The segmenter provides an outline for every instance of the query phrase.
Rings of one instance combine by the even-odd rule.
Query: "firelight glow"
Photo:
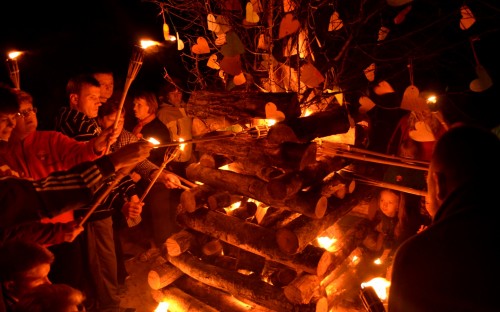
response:
[[[160,302],[158,306],[154,311],[155,312],[167,312],[169,307],[169,303],[167,302]]]
[[[8,57],[13,60],[20,56],[23,53],[19,51],[13,51],[8,53]]]
[[[321,236],[323,237],[318,237],[317,240],[318,244],[323,248],[327,250],[329,250],[329,249],[337,240],[336,238],[332,238],[325,236]]]
[[[147,139],[147,141],[155,145],[159,145],[160,143],[158,140],[153,137],[151,137]]]
[[[140,43],[141,43],[141,47],[144,49],[146,49],[152,46],[158,46],[159,44],[159,42],[150,40],[141,40]]]
[[[363,282],[361,285],[362,289],[363,288],[371,286],[375,291],[378,297],[383,301],[387,299],[388,293],[388,287],[389,289],[391,282],[386,279],[382,277],[377,277],[367,282]]]
[[[224,209],[226,212],[227,213],[234,210],[238,209],[241,205],[241,201],[237,201],[239,202],[236,202],[232,204],[228,207],[224,208]]]
[[[437,103],[437,97],[435,95],[431,95],[427,97],[426,100],[428,104],[433,104]]]
[[[183,151],[184,151],[186,144],[180,144],[179,147],[180,150]],[[178,140],[179,142],[183,142],[186,141],[182,138],[179,138]]]

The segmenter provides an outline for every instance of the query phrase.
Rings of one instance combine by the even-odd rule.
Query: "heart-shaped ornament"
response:
[[[163,25],[163,35],[165,40],[168,41],[170,40],[169,26],[165,23]]]
[[[461,12],[460,28],[463,30],[467,30],[468,29],[474,24],[476,20],[472,12],[468,6],[467,5],[463,5],[460,10]]]
[[[391,30],[387,27],[383,26],[379,29],[378,34],[378,41],[381,41],[385,40],[390,31]]]
[[[268,102],[267,104],[266,102],[265,109],[266,119],[272,119],[277,121],[277,122],[285,120],[285,114],[277,109],[277,107],[274,103],[270,102]]]
[[[418,142],[431,142],[436,140],[434,135],[431,130],[430,126],[429,126],[423,121],[417,121],[415,124],[415,130],[411,130],[409,133],[410,138]]]
[[[215,41],[215,45],[220,46],[224,45],[227,41],[226,40],[226,34],[224,33],[220,33],[216,35],[218,36],[217,37]]]
[[[279,32],[278,39],[280,39],[288,35],[290,35],[298,31],[300,27],[300,22],[296,19],[295,19],[293,15],[289,13],[285,15],[281,21],[279,29]]]
[[[180,33],[176,32],[177,42],[177,47],[179,51],[183,50],[185,46],[184,41],[179,38],[179,34]]]
[[[209,30],[214,32],[216,33],[220,32],[221,28],[219,24],[217,22],[216,17],[212,14],[211,13],[207,15],[207,25]]]
[[[408,6],[404,8],[404,9],[400,11],[394,19],[394,24],[401,24],[404,20],[406,16],[410,11],[412,7],[411,5]]]
[[[207,66],[213,69],[217,69],[216,70],[220,69],[220,66],[217,60],[217,56],[216,54],[212,54],[209,58],[207,62]]]
[[[233,77],[233,81],[235,85],[240,86],[238,85],[242,85],[246,83],[246,78],[243,72],[241,72],[241,73]]]
[[[419,93],[419,89],[415,86],[414,85],[410,85],[405,89],[400,107],[406,110],[418,112],[426,110],[427,108],[426,100],[420,97]]]
[[[246,11],[245,20],[247,23],[254,24],[258,23],[260,19],[258,14],[255,11],[254,13],[254,8],[251,2],[248,2],[246,6]]]
[[[328,31],[333,31],[340,30],[343,26],[343,21],[340,19],[339,14],[336,10],[331,16],[330,19],[328,29]]]
[[[301,68],[301,79],[304,84],[311,88],[319,87],[317,86],[324,81],[324,78],[320,71],[313,65],[310,63],[305,63]]]
[[[261,49],[266,50],[269,48],[269,43],[266,37],[262,32],[260,35],[259,35],[257,48]]]
[[[371,82],[374,81],[375,77],[375,70],[376,66],[375,63],[371,63],[368,67],[364,69],[364,73],[367,80]]]
[[[491,78],[485,69],[482,65],[478,64],[476,67],[476,73],[478,77],[470,83],[470,89],[475,92],[482,92],[486,90],[492,86],[493,82]]]
[[[378,85],[373,88],[374,92],[378,95],[381,95],[394,92],[394,90],[390,84],[387,81],[383,80],[385,81],[380,81]]]
[[[358,101],[361,106],[359,108],[359,112],[361,113],[365,113],[369,111],[374,107],[377,105],[367,96],[361,96]]]
[[[210,49],[208,43],[206,39],[202,37],[198,37],[197,39],[197,43],[196,44],[192,46],[192,52],[196,54],[203,54],[210,53]]]

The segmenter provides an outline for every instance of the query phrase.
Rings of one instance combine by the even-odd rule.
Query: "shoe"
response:
[[[143,262],[147,262],[151,260],[152,259],[157,258],[160,254],[160,250],[157,248],[152,248],[140,254],[138,258],[139,258],[139,261]]]

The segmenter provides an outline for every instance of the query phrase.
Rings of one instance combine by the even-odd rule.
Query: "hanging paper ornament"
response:
[[[358,101],[360,105],[359,110],[360,113],[365,113],[369,111],[374,107],[377,105],[367,96],[361,96]]]
[[[233,81],[235,85],[240,86],[238,85],[242,85],[246,83],[246,78],[244,73],[242,71],[241,73],[233,77]]]
[[[413,66],[411,59],[408,65],[410,80],[410,86],[405,89],[400,107],[403,109],[416,112],[421,112],[428,109],[426,100],[420,97],[420,93],[418,88],[414,85]]]
[[[474,42],[480,38],[474,38],[470,40],[471,46],[475,60],[476,64],[475,70],[478,78],[477,78],[470,83],[470,89],[475,92],[481,92],[486,90],[492,86],[493,82],[491,78],[484,67],[480,63],[474,46]]]
[[[383,26],[379,29],[378,36],[378,41],[382,41],[386,39],[387,36],[390,31],[390,29],[384,26]]]
[[[288,13],[286,12],[290,12],[296,9],[295,4],[296,3],[292,0],[283,0],[283,12]]]
[[[192,46],[192,52],[196,54],[203,54],[210,53],[210,49],[208,43],[206,39],[202,37],[198,37],[197,39],[197,43],[196,44]]]
[[[170,40],[169,26],[165,23],[163,23],[163,35],[165,40],[168,41]]]
[[[408,6],[404,8],[404,9],[400,11],[394,19],[394,24],[401,24],[404,20],[406,16],[410,11],[412,7],[411,5]]]
[[[374,91],[377,95],[381,95],[394,92],[394,90],[390,84],[386,81],[380,81],[378,85],[374,87]]]
[[[336,10],[331,16],[330,19],[328,29],[328,31],[333,31],[340,30],[343,26],[343,21],[340,19],[339,14]]]
[[[258,23],[260,19],[258,14],[255,11],[254,13],[254,8],[252,4],[253,3],[248,2],[246,6],[246,13],[244,22],[248,23],[249,24],[254,24]]]
[[[216,17],[212,14],[211,13],[207,15],[207,24],[208,30],[215,32],[215,33],[220,32],[220,26],[217,22]]]
[[[375,78],[375,67],[376,67],[375,63],[371,63],[368,67],[364,69],[364,73],[368,81],[373,82]]]
[[[207,66],[213,69],[217,69],[216,70],[220,69],[220,66],[217,60],[217,56],[216,54],[212,54],[209,58],[207,62]]]
[[[486,90],[492,86],[493,82],[491,78],[484,67],[482,65],[478,64],[477,65],[475,69],[476,73],[476,74],[478,78],[474,79],[470,84],[470,89],[475,92],[482,92]]]
[[[237,32],[231,30],[231,31],[227,32],[226,35],[226,44],[223,45],[220,50],[223,55],[226,56],[234,56],[239,55],[244,53],[245,51],[243,44],[240,39],[236,33]]]
[[[310,54],[311,49],[310,48],[307,35],[306,30],[302,29],[299,34],[298,39],[297,37],[298,43],[298,44],[294,42],[293,38],[288,38],[287,44],[284,48],[283,52],[283,56],[286,57],[297,55],[297,45],[299,49],[299,57],[302,59],[307,58]],[[314,58],[311,54],[313,60],[315,59]]]
[[[259,36],[258,41],[257,48],[261,49],[266,50],[269,48],[269,43],[265,34],[261,33]]]
[[[281,21],[279,29],[279,32],[278,39],[280,39],[286,36],[294,33],[298,31],[300,27],[300,24],[298,20],[294,18],[292,14],[286,14]]]
[[[420,96],[419,90],[416,86],[412,85],[409,85],[405,90],[403,94],[403,98],[400,107],[403,109],[411,111],[419,112],[428,109],[427,103],[425,99],[421,97]]]
[[[395,7],[401,6],[411,2],[414,0],[387,0],[388,5]]]
[[[324,78],[322,74],[313,65],[309,63],[307,63],[300,67],[300,74],[301,82],[305,84],[307,87],[312,88],[318,87],[324,80]]]
[[[409,137],[415,141],[420,142],[431,142],[436,140],[436,139],[430,127],[423,121],[418,121],[416,122],[415,123],[415,130],[413,130],[409,131]]]
[[[476,20],[472,12],[468,6],[467,5],[463,5],[460,10],[461,11],[461,15],[462,17],[460,21],[460,27],[462,30],[466,30],[470,28],[475,22]]]
[[[184,49],[184,45],[185,46],[183,41],[179,38],[179,34],[180,33],[176,32],[177,42],[177,47],[179,51]]]
[[[266,119],[272,119],[277,121],[277,122],[285,120],[285,114],[281,111],[278,110],[276,104],[272,103],[273,102],[269,102],[265,104],[265,111]]]
[[[224,71],[223,70],[219,70],[218,74],[220,78],[224,80],[225,82],[226,76],[226,75]]]
[[[215,45],[220,46],[224,45],[226,42],[226,34],[224,33],[221,33],[217,34],[217,37],[215,41]]]

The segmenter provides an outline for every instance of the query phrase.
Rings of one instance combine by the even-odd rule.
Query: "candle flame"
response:
[[[377,277],[367,282],[363,282],[360,287],[364,288],[370,286],[374,289],[378,297],[383,301],[387,299],[388,293],[388,287],[389,289],[391,283],[386,279],[382,277]]]
[[[146,49],[152,46],[158,46],[159,44],[159,42],[150,40],[141,40],[140,43],[141,43],[141,47],[144,49]]]
[[[169,303],[167,302],[160,302],[158,306],[154,311],[155,312],[167,312],[169,307]]]
[[[23,53],[19,51],[13,51],[8,53],[8,57],[13,60],[20,56]]]

